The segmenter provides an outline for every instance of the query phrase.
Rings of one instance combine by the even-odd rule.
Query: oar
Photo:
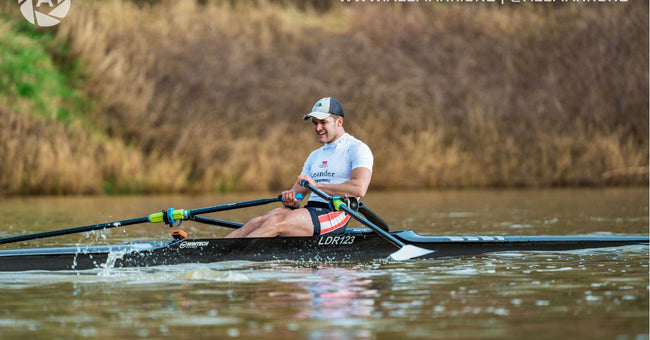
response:
[[[194,209],[192,210],[186,211],[188,214],[188,218],[192,216],[222,211],[255,206],[267,204],[282,201],[283,197],[279,194],[277,197],[265,199],[256,200],[234,203],[203,208]],[[300,193],[297,193],[295,196],[297,200],[301,200],[304,196]]]
[[[18,236],[0,239],[0,244],[10,243],[24,241],[65,235],[90,231],[131,225],[149,222],[149,217],[142,217],[140,218],[130,219],[85,226],[73,228],[38,233]]]
[[[51,237],[112,228],[144,223],[153,223],[164,222],[170,225],[178,221],[191,219],[201,214],[255,206],[281,201],[283,196],[279,195],[278,197],[234,203],[209,207],[190,210],[176,209],[172,208],[162,212],[151,214],[145,217],[109,222],[72,228],[18,236],[0,239],[0,244],[4,244]],[[296,198],[300,200],[303,196],[297,193]],[[230,227],[236,227],[234,224]]]
[[[387,232],[389,231],[389,227],[387,223],[379,216],[372,210],[366,205],[362,202],[358,202],[358,211],[363,215],[370,221],[379,227],[383,230]]]
[[[196,215],[191,218],[192,221],[201,223],[206,224],[220,226],[230,228],[237,229],[243,226],[244,224],[242,223],[224,220],[217,219]]]
[[[221,207],[213,207],[209,208],[196,209],[189,211],[189,217],[185,218],[197,222],[207,224],[214,225],[236,229],[241,227],[245,224],[242,223],[223,220],[206,217],[198,215],[204,213],[215,212],[214,208],[218,208],[221,209]],[[254,201],[238,203],[238,207],[247,207],[251,205],[245,205],[257,202],[265,201],[267,200],[261,200],[259,201]],[[283,197],[280,195],[276,198],[268,199],[270,202],[283,201]],[[302,200],[303,194],[298,192],[295,196],[297,200]],[[220,211],[222,210],[215,210]]]
[[[435,252],[435,250],[426,249],[411,245],[406,244],[374,224],[367,219],[360,215],[355,211],[351,209],[339,198],[334,198],[319,189],[314,187],[308,181],[302,181],[302,185],[324,199],[331,201],[336,210],[342,210],[344,211],[368,227],[372,229],[385,239],[401,249],[388,256],[394,260],[401,261],[423,256]]]

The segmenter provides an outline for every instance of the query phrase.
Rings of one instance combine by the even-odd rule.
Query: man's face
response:
[[[327,118],[320,120],[312,117],[312,122],[315,133],[317,134],[318,140],[321,143],[330,143],[336,140],[341,135],[340,128],[342,125],[341,119],[337,118],[331,115]]]

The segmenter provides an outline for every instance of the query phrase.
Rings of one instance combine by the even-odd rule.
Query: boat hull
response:
[[[304,237],[225,239],[190,239],[167,241],[141,242],[118,245],[6,250],[0,251],[0,271],[54,270],[82,270],[98,268],[141,267],[195,263],[209,263],[240,260],[251,261],[272,261],[279,260],[324,262],[329,261],[360,261],[386,258],[399,248],[369,230],[349,230],[343,235]],[[648,236],[423,236],[409,230],[390,233],[405,243],[435,251],[422,258],[451,257],[510,251],[555,251],[622,246],[638,244],[648,244]]]

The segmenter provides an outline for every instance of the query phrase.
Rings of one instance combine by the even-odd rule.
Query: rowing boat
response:
[[[0,251],[0,271],[51,270],[84,270],[98,268],[142,267],[185,264],[209,263],[240,260],[251,261],[274,261],[279,260],[302,261],[363,261],[388,258],[397,248],[369,228],[353,228],[338,236],[258,238],[226,239],[183,239],[164,241],[138,242],[115,245],[104,245],[4,250]],[[644,236],[483,236],[422,236],[411,230],[392,231],[390,234],[406,244],[417,246],[432,251],[418,258],[432,258],[462,256],[499,252],[526,251],[560,251],[591,248],[616,247],[639,244],[648,244],[648,237]]]
[[[83,270],[99,268],[144,267],[243,260],[248,261],[273,261],[278,260],[301,261],[362,261],[378,259],[405,260],[417,258],[434,258],[472,255],[499,252],[526,251],[554,251],[625,246],[650,243],[648,236],[619,235],[615,236],[594,235],[576,236],[423,236],[412,230],[390,231],[388,225],[368,207],[359,202],[329,195],[303,181],[303,186],[327,200],[337,210],[344,211],[363,224],[365,228],[349,228],[343,234],[303,237],[190,239],[178,228],[185,220],[231,228],[240,228],[242,223],[214,219],[201,215],[216,212],[255,206],[281,201],[281,196],[265,199],[234,203],[190,210],[177,210],[172,208],[143,217],[0,239],[0,244],[12,243],[76,233],[148,223],[163,222],[174,229],[172,240],[162,241],[134,242],[116,245],[93,245],[47,248],[35,248],[0,250],[0,271],[55,270]]]

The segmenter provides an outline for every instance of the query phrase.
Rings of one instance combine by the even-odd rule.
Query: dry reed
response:
[[[509,6],[412,6],[314,3],[297,9],[299,2],[157,1],[143,4],[122,0],[75,2],[74,9],[56,31],[57,41],[70,47],[70,59],[80,60],[92,73],[83,85],[83,92],[98,105],[82,117],[96,132],[44,123],[6,110],[1,114],[44,135],[40,142],[28,140],[25,129],[0,137],[4,149],[20,167],[19,173],[3,169],[1,188],[6,194],[39,192],[62,193],[275,190],[290,186],[308,152],[318,146],[308,124],[299,119],[317,98],[330,95],[339,98],[347,109],[346,130],[370,144],[376,156],[373,189],[638,184],[648,183],[648,2]],[[39,163],[15,151],[20,143],[39,150],[37,154],[49,153],[48,143],[65,146]]]

